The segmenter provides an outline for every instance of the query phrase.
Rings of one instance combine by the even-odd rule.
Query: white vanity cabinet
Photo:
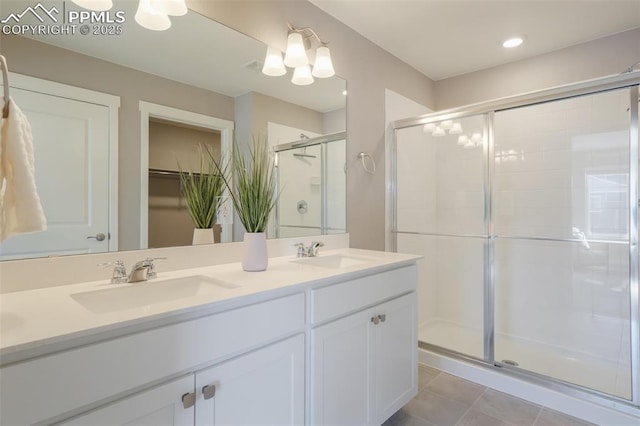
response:
[[[185,394],[185,401],[193,390],[194,379],[192,374],[141,392],[90,412],[56,424],[62,426],[115,425],[140,425],[193,426],[195,405],[185,408],[181,396]]]
[[[298,426],[304,424],[304,389],[305,385],[304,334],[291,338],[224,363],[196,373],[196,390],[199,395],[196,402],[195,423],[200,426],[219,425],[263,425]]]
[[[74,327],[75,332],[51,334],[13,352],[13,357],[0,366],[0,426],[46,425],[268,425],[290,426],[379,425],[417,394],[417,328],[416,301],[417,271],[415,257],[385,253],[377,263],[373,255],[366,267],[352,269],[327,267],[327,263],[292,264],[287,258],[263,275],[251,275],[265,282],[256,283],[249,280],[232,296],[155,314],[120,312],[112,314],[113,319],[79,311],[69,295],[55,298],[60,307],[69,302],[75,316],[61,316],[71,322],[79,316],[88,322],[86,327]],[[12,304],[34,303],[17,295],[7,297]],[[290,267],[301,278],[291,280]],[[353,259],[358,259],[362,252],[354,250]],[[279,279],[291,281],[278,287]]]
[[[284,363],[288,363],[288,374],[294,378],[275,406],[284,405],[298,416],[304,411],[304,402],[290,396],[293,391],[303,396],[304,357],[305,293],[298,293],[248,305],[202,317],[112,339],[6,366],[0,369],[0,425],[56,424],[64,420],[74,424],[102,424],[98,419],[113,418],[108,425],[131,421],[135,424],[182,424],[184,411],[182,397],[191,392],[196,411],[209,411],[212,403],[226,417],[238,412],[244,395],[251,395],[260,380],[271,379],[285,370]],[[202,392],[203,386],[217,383],[217,398],[205,401]],[[190,425],[194,423],[194,407],[187,407],[191,418]],[[235,398],[235,406],[221,403]],[[87,421],[74,417],[87,415]]]
[[[417,328],[416,269],[414,265],[368,277],[316,290],[312,294],[313,317],[320,324],[312,329],[311,420],[313,425],[380,425],[417,393]],[[363,291],[358,298],[352,292],[354,288]],[[388,300],[369,307],[357,310],[380,300]]]
[[[234,359],[132,395],[58,424],[66,426],[107,425],[156,425],[193,426],[197,426],[266,424],[279,425],[300,425],[304,423],[304,335],[298,335],[291,338],[253,351]]]

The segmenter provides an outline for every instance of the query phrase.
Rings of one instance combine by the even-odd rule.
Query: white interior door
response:
[[[47,231],[12,237],[0,244],[0,259],[41,257],[56,254],[77,254],[109,251],[109,107],[23,89],[11,88],[11,96],[28,118],[33,131],[37,188],[47,220]]]

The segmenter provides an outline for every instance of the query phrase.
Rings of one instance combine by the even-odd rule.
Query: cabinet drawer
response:
[[[415,264],[397,269],[313,290],[311,297],[312,321],[315,324],[353,312],[357,310],[406,293],[415,290],[417,286],[417,268]]]
[[[281,336],[299,331],[304,327],[305,309],[304,293],[294,295],[243,307],[196,319],[126,336],[15,364],[0,369],[0,424],[32,424],[123,393],[135,388],[228,356],[232,356],[262,345]]]

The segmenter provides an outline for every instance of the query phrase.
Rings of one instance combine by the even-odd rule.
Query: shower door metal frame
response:
[[[424,342],[419,342],[419,347],[489,368],[499,367],[506,374],[522,378],[550,389],[560,390],[564,393],[594,402],[615,401],[619,410],[637,415],[640,404],[640,313],[638,229],[638,207],[640,202],[638,184],[638,168],[640,138],[638,116],[640,72],[630,72],[576,83],[504,98],[396,121],[391,126],[393,135],[389,152],[391,182],[387,185],[387,201],[391,203],[387,226],[388,247],[393,251],[397,251],[397,236],[399,232],[397,224],[397,147],[399,130],[445,120],[459,119],[471,116],[485,115],[485,129],[487,137],[483,145],[485,204],[485,229],[487,233],[484,260],[484,313],[483,360]],[[631,366],[631,399],[627,399],[529,371],[511,367],[495,361],[495,343],[494,339],[495,325],[495,265],[494,261],[495,245],[493,179],[495,164],[492,160],[494,152],[493,118],[496,112],[526,106],[624,88],[628,88],[630,93],[629,148],[629,281],[630,312]],[[569,242],[579,242],[579,239],[563,239]],[[427,233],[423,235],[456,236]]]

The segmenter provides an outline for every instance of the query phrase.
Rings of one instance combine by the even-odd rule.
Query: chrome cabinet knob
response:
[[[371,321],[374,325],[378,325],[380,321],[380,320],[379,316],[373,316],[372,318],[371,316]]]
[[[380,321],[381,322],[385,322],[386,320],[386,314],[382,314],[378,315],[378,317]]]

